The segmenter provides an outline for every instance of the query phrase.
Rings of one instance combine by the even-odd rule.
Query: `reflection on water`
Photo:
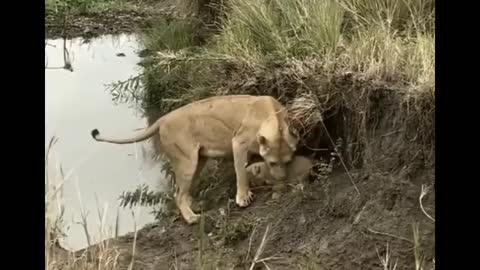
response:
[[[129,136],[148,124],[146,119],[141,118],[140,114],[126,104],[115,105],[109,93],[105,91],[105,85],[120,80],[124,80],[139,72],[137,51],[140,47],[134,37],[125,35],[116,37],[108,36],[93,40],[88,45],[77,39],[66,41],[60,40],[48,40],[46,47],[46,67],[45,71],[46,85],[46,122],[45,147],[53,135],[59,138],[56,150],[59,156],[55,158],[61,162],[65,175],[73,172],[64,185],[65,223],[70,224],[67,234],[67,245],[75,250],[85,247],[87,242],[82,226],[77,223],[81,220],[79,197],[88,216],[89,230],[93,238],[98,239],[100,224],[98,210],[107,208],[105,224],[113,229],[116,219],[119,195],[124,191],[132,191],[140,184],[145,183],[154,188],[166,183],[160,172],[160,164],[151,160],[153,149],[148,141],[139,144],[119,145],[95,142],[90,135],[90,131],[96,127],[106,136]],[[119,208],[119,235],[133,231],[134,223],[131,210]],[[142,208],[140,212],[135,209],[135,224],[137,228],[153,221],[149,208]],[[63,49],[64,44],[68,52]]]

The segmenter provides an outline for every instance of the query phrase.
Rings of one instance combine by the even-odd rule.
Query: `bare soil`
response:
[[[331,184],[329,192],[321,182],[310,183],[303,191],[290,191],[281,201],[273,201],[268,190],[256,190],[257,198],[251,206],[245,209],[238,209],[232,201],[225,201],[206,211],[204,225],[188,225],[180,218],[173,222],[163,222],[149,225],[138,232],[133,269],[249,269],[262,241],[267,225],[269,228],[263,250],[257,260],[265,259],[265,264],[258,262],[254,269],[282,269],[382,269],[381,257],[385,258],[387,244],[391,255],[392,266],[396,261],[398,269],[415,269],[414,243],[412,225],[418,221],[420,234],[420,245],[417,249],[425,256],[425,269],[431,269],[431,262],[435,255],[435,224],[424,215],[420,208],[419,197],[422,183],[432,184],[433,175],[427,173],[414,179],[399,175],[395,176],[377,174],[367,175],[355,174],[355,180],[362,195],[356,193],[347,175],[339,170],[328,180]],[[113,241],[120,252],[120,269],[127,269],[132,259],[131,253],[133,240],[133,233]],[[423,206],[430,215],[434,215],[435,196],[432,192],[423,199]],[[234,193],[234,187],[228,193]]]

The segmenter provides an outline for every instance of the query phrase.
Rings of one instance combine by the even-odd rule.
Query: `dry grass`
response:
[[[45,270],[70,269],[92,269],[112,270],[117,268],[117,261],[119,253],[114,248],[109,246],[109,241],[100,242],[96,247],[82,253],[74,253],[64,249],[61,245],[64,236],[63,233],[64,223],[62,218],[64,206],[62,202],[62,191],[64,183],[69,179],[70,175],[64,176],[61,166],[53,150],[58,138],[52,138],[47,149],[45,164],[46,171],[45,180],[46,185],[45,194],[45,215],[46,219],[45,226]],[[82,220],[81,224],[84,229],[88,244],[91,245],[93,240],[87,226],[87,221],[83,205],[81,211]],[[100,221],[103,221],[107,212],[99,210],[99,215]],[[100,232],[104,232],[105,223],[101,223]],[[81,196],[79,192],[79,198],[81,203]],[[91,258],[94,258],[93,263]]]
[[[414,250],[415,266],[415,270],[423,270],[424,268],[425,261],[425,257],[422,251],[421,246],[421,241],[419,225],[418,223],[414,223],[412,226],[413,231],[414,245]]]
[[[389,248],[389,244],[387,243],[384,257],[380,256],[380,254],[377,248],[376,249],[377,255],[381,263],[382,267],[383,270],[396,270],[397,266],[397,261],[396,259],[394,264],[392,261],[391,254],[391,249]]]
[[[422,211],[431,221],[435,222],[435,219],[430,215],[427,212],[424,208],[422,201],[423,197],[427,195],[430,191],[431,187],[428,185],[423,184],[421,187],[421,193],[419,197],[419,203]]]
[[[289,110],[289,115],[292,120],[293,124],[300,133],[307,134],[311,132],[312,128],[321,123],[323,120],[322,114],[323,108],[319,108],[320,104],[317,97],[313,93],[305,92],[294,98],[287,106]]]
[[[271,256],[267,257],[261,258],[263,253],[264,253],[268,240],[270,225],[267,225],[264,232],[263,236],[250,265],[249,270],[253,270],[257,264],[263,264],[264,267],[269,270],[271,269],[268,264],[267,262],[269,261],[281,259],[280,257]],[[251,240],[250,238],[249,249],[247,253],[247,259],[250,252],[251,244]],[[255,231],[254,232],[253,230],[251,239],[252,238]]]
[[[421,247],[421,243],[422,241],[420,231],[420,226],[418,222],[417,222],[412,225],[414,247],[415,269],[420,270],[426,269],[425,265],[427,264],[423,251]],[[422,184],[421,188],[421,192],[419,197],[419,201],[420,207],[425,216],[431,221],[435,224],[435,219],[430,215],[426,211],[421,200],[430,192],[431,186]],[[433,258],[431,264],[431,269],[435,269],[435,258]]]
[[[118,269],[119,258],[120,254],[116,247],[112,245],[109,239],[115,237],[118,233],[118,212],[114,232],[108,229],[106,222],[106,217],[108,208],[98,206],[97,212],[100,224],[98,239],[94,238],[88,228],[88,221],[85,208],[83,208],[82,197],[77,186],[78,197],[81,207],[80,212],[81,216],[81,220],[80,224],[84,229],[85,236],[89,247],[82,251],[73,252],[65,249],[62,244],[65,236],[63,230],[65,226],[63,219],[63,214],[64,206],[62,201],[63,197],[62,190],[64,184],[72,177],[71,173],[64,175],[59,162],[58,157],[53,150],[58,140],[54,136],[51,140],[47,150],[45,164],[46,171],[45,178],[45,267],[46,270],[74,269],[79,270],[111,270]],[[133,253],[131,265],[135,257],[135,241],[134,240],[132,251]],[[135,238],[136,240],[136,227],[135,229]]]

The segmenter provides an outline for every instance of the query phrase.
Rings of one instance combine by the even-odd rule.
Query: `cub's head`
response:
[[[246,169],[249,179],[253,180],[256,182],[263,182],[267,184],[272,184],[271,177],[270,172],[269,174],[269,169],[264,161],[258,161],[260,162],[255,162],[250,164],[246,164]]]
[[[287,177],[287,172],[286,168],[288,163],[290,163],[296,150],[296,141],[286,139],[281,136],[273,136],[269,138],[266,136],[258,134],[257,137],[257,142],[259,146],[259,152],[260,156],[264,159],[266,166],[270,174],[274,179],[279,180],[283,180]]]
[[[261,178],[265,170],[265,166],[266,166],[265,162],[257,162],[249,164],[247,162],[246,166],[246,170],[249,175],[255,178]]]

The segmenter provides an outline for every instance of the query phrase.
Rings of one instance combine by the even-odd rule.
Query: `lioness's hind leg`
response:
[[[194,213],[191,208],[192,200],[190,193],[192,182],[197,174],[197,165],[199,165],[198,148],[190,151],[191,156],[188,158],[184,155],[176,159],[173,165],[175,174],[175,178],[178,191],[175,198],[176,203],[183,217],[187,223],[192,224],[198,222],[200,215]]]
[[[198,159],[196,168],[195,173],[193,177],[193,179],[199,179],[199,176],[201,172],[205,166],[208,158],[200,157]],[[197,205],[193,203],[193,199],[190,192],[188,192],[186,196],[186,201],[187,199],[188,204],[192,210],[197,212],[201,210],[200,209]]]
[[[177,206],[187,223],[192,224],[197,222],[199,218],[199,215],[195,214],[190,207],[191,202],[190,191],[191,186],[197,163],[190,160],[186,160],[188,161],[183,161],[176,164],[174,169],[175,173],[176,182],[178,189],[175,199]]]

